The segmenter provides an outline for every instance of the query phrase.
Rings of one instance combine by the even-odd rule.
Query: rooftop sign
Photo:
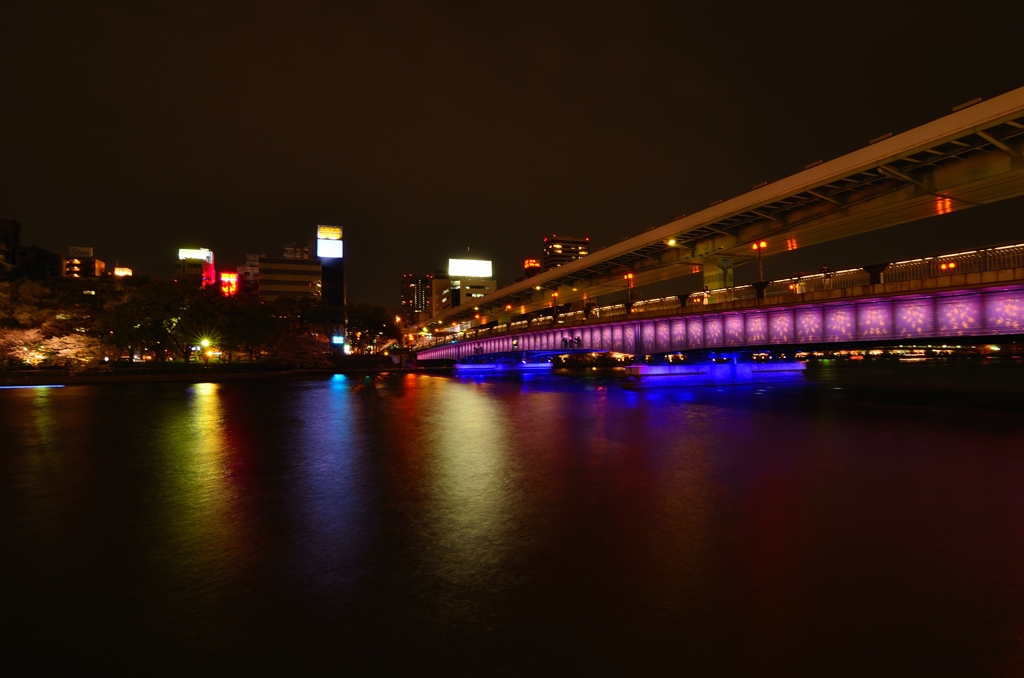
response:
[[[180,260],[203,260],[210,264],[213,264],[213,252],[206,248],[200,248],[192,249],[184,248],[179,250],[178,255]]]
[[[449,259],[448,273],[449,277],[467,277],[492,278],[492,262],[484,260],[456,259]]]

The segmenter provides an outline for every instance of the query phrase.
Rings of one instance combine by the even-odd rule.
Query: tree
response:
[[[395,323],[392,313],[384,306],[364,303],[350,304],[347,308],[347,328],[348,342],[360,351],[364,351],[373,344],[383,343],[389,340],[401,340],[401,332]]]
[[[53,337],[43,342],[43,348],[52,361],[63,365],[73,371],[78,371],[97,368],[103,364],[103,351],[101,343],[98,339],[79,333],[56,337]]]
[[[222,350],[227,352],[229,362],[234,351],[247,352],[250,362],[258,359],[264,349],[269,347],[274,335],[274,319],[269,309],[255,299],[247,297],[237,297],[227,300],[222,326],[219,335],[219,344]]]
[[[49,288],[35,281],[23,279],[19,281],[0,283],[0,325],[11,327],[40,327],[56,316],[53,294]]]
[[[172,283],[163,281],[156,281],[133,289],[123,300],[109,303],[96,323],[105,342],[121,351],[140,349],[154,350],[158,360],[163,360],[167,353],[176,353],[187,358],[192,343],[196,338],[190,335],[192,329],[182,325],[182,319],[188,311],[194,292]]]
[[[42,361],[45,356],[42,352],[43,332],[36,328],[0,328],[0,366],[7,367],[12,360],[34,365]]]

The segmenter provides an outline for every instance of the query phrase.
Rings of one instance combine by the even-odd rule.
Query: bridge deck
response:
[[[768,299],[747,299],[706,306],[678,306],[674,309],[624,315],[619,319],[601,319],[564,322],[553,328],[494,334],[419,350],[418,359],[457,359],[515,351],[557,351],[561,348],[641,354],[651,354],[711,348],[776,346],[830,342],[866,342],[899,339],[908,340],[1024,334],[1024,267],[979,273],[960,274],[779,296]]]

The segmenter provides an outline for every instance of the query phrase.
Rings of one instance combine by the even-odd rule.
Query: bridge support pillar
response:
[[[709,259],[705,259],[703,266],[703,271],[704,285],[710,290],[732,287],[734,283],[732,259],[719,257]]]

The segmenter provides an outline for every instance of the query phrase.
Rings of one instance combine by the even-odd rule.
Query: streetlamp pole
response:
[[[758,258],[759,283],[760,282],[764,281],[762,261],[762,250],[767,247],[767,242],[763,240],[753,243],[753,249],[757,252]]]

